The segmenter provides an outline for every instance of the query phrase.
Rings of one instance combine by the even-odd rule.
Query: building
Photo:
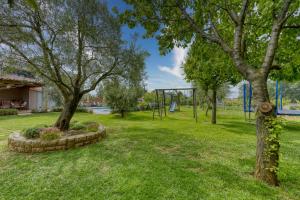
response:
[[[42,88],[43,84],[35,79],[30,78],[26,78],[22,76],[12,75],[5,75],[0,77],[0,109],[7,108],[15,108],[21,110],[41,110],[43,107],[43,92]]]

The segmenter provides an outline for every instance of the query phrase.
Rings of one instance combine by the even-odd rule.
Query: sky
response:
[[[159,51],[159,47],[156,39],[152,38],[147,39],[143,39],[142,36],[146,30],[139,26],[133,29],[130,29],[125,25],[122,27],[123,39],[129,41],[136,32],[138,35],[137,45],[141,48],[147,51],[151,55],[145,60],[147,77],[146,84],[147,84],[146,88],[150,91],[159,88],[169,88],[190,87],[191,84],[186,82],[184,78],[183,70],[181,66],[185,59],[187,53],[187,49],[179,48],[175,47],[170,53],[164,56],[160,55]],[[108,0],[107,2],[110,9],[115,6],[121,11],[130,7],[121,0]]]
[[[143,39],[142,37],[145,32],[144,27],[138,26],[133,29],[127,28],[129,27],[123,24],[122,31],[122,36],[124,40],[130,41],[134,34],[138,34],[137,45],[141,48],[147,51],[151,55],[145,60],[147,77],[146,84],[146,90],[150,91],[161,88],[178,88],[191,87],[191,84],[185,81],[182,67],[182,63],[184,63],[188,50],[188,48],[183,48],[175,47],[171,52],[166,55],[160,55],[158,42],[155,38]],[[107,0],[108,5],[110,9],[117,7],[120,12],[130,8],[123,0]],[[237,98],[239,94],[238,88],[239,86],[230,87],[230,91],[227,97],[230,98]]]

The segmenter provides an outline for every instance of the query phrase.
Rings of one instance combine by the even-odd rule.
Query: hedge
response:
[[[18,113],[17,109],[0,109],[0,116],[13,115],[17,115]]]

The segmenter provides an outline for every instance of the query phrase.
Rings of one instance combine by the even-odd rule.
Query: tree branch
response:
[[[282,31],[283,25],[286,21],[287,20],[287,16],[288,10],[292,0],[285,0],[282,7],[280,11],[280,13],[276,19],[274,19],[272,28],[271,35],[266,52],[263,63],[262,68],[263,66],[263,72],[266,77],[272,69],[272,65],[275,57],[275,53],[278,46],[278,43],[281,31]]]
[[[96,86],[103,80],[112,74],[113,70],[117,67],[118,63],[118,59],[116,59],[113,64],[111,68],[101,76],[94,82],[90,88],[82,91],[81,94],[85,94],[91,91],[95,90]]]
[[[185,18],[199,35],[203,38],[212,42],[215,43],[219,44],[223,49],[226,52],[230,54],[232,53],[232,49],[230,48],[228,44],[227,44],[220,38],[214,37],[204,32],[197,24],[191,16],[187,13],[185,9],[181,7],[178,1],[177,2],[177,6],[182,14]]]

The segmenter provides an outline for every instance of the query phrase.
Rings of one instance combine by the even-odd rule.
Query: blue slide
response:
[[[176,107],[176,102],[172,102],[169,110],[170,112],[174,112]]]

